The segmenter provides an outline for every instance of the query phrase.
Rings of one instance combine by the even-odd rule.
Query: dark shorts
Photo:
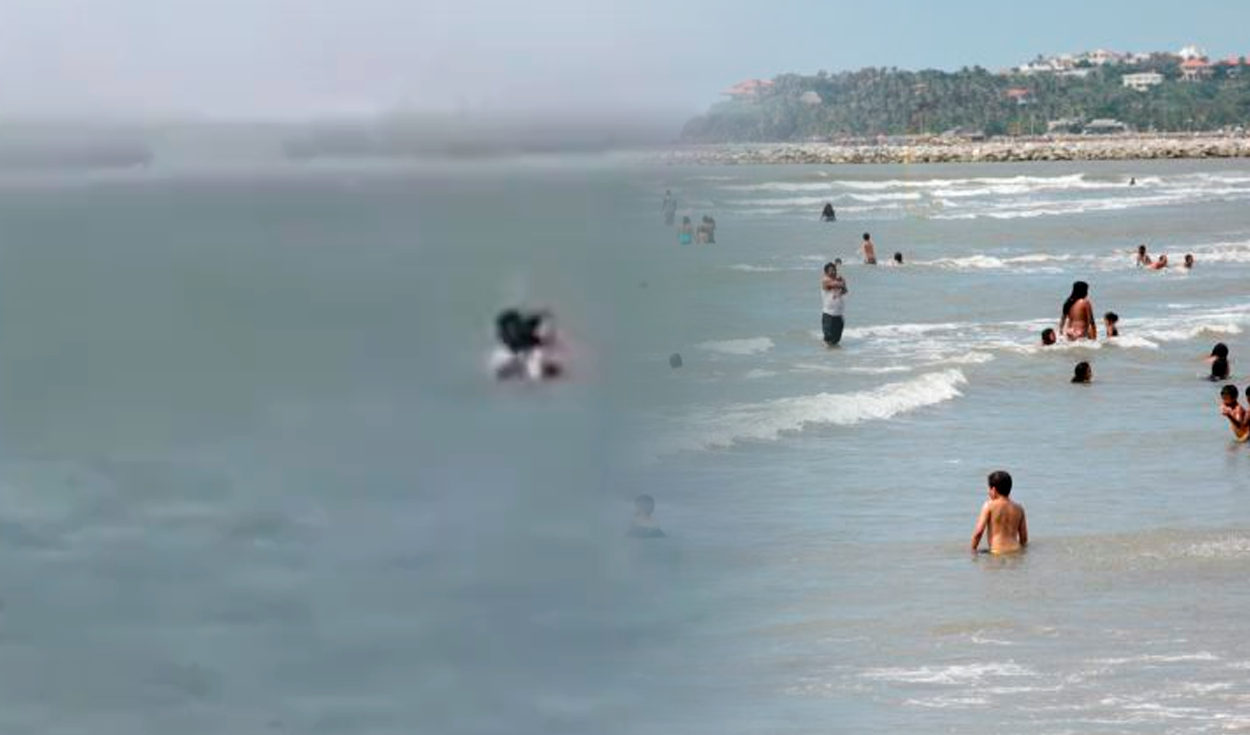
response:
[[[842,316],[833,316],[822,313],[822,325],[824,340],[827,345],[837,345],[840,341],[844,326],[844,321]]]

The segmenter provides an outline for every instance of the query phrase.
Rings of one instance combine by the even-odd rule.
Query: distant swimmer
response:
[[[1010,474],[1004,471],[995,471],[988,476],[987,483],[988,500],[982,506],[971,541],[971,552],[979,554],[981,538],[988,532],[988,551],[993,554],[1011,554],[1022,550],[1029,544],[1027,522],[1024,508],[1009,498],[1013,483]]]
[[[678,242],[682,245],[688,245],[692,243],[694,238],[694,229],[689,217],[685,215],[681,224],[678,229]]]
[[[508,309],[500,313],[496,320],[496,332],[500,344],[492,357],[491,363],[497,378],[502,380],[513,379],[545,380],[560,377],[565,372],[558,355],[558,341],[550,312],[542,311],[529,315],[517,309]]]
[[[1152,261],[1150,257],[1147,253],[1147,246],[1144,244],[1140,244],[1137,250],[1136,265],[1139,267],[1147,267],[1152,265]]]
[[[642,494],[635,499],[635,514],[627,535],[636,538],[662,538],[666,535],[659,527],[653,516],[655,501],[650,495]]]
[[[1090,363],[1084,361],[1077,364],[1074,369],[1074,375],[1070,382],[1073,384],[1088,384],[1092,382],[1093,375]]]
[[[876,265],[875,246],[869,233],[864,233],[862,238],[861,251],[864,263],[870,265]]]
[[[1194,256],[1191,254],[1185,254],[1183,262],[1183,267],[1188,270],[1194,266]]]
[[[662,213],[665,225],[670,226],[674,224],[675,217],[678,207],[676,198],[672,195],[671,190],[666,190],[664,199],[662,203]]]
[[[821,216],[821,220],[827,222],[836,222],[836,213],[831,203],[825,203]]]
[[[1131,186],[1135,186],[1137,182],[1136,181],[1135,176],[1130,179],[1129,185]]]
[[[1237,386],[1229,384],[1222,387],[1220,395],[1220,415],[1228,419],[1234,438],[1239,442],[1246,442],[1250,437],[1250,413],[1240,404]],[[1250,400],[1250,392],[1246,396]]]
[[[1044,346],[1050,346],[1056,344],[1057,341],[1055,329],[1051,328],[1045,328],[1041,334],[1041,344]]]
[[[1075,281],[1071,293],[1063,305],[1058,331],[1070,341],[1085,339],[1097,339],[1097,333],[1093,307],[1088,295],[1089,287],[1085,281]]]
[[[901,252],[896,252],[893,256],[893,260],[894,264],[899,265],[903,265],[904,261],[903,256]]]
[[[1217,343],[1212,349],[1211,353],[1206,359],[1209,364],[1211,369],[1208,379],[1212,381],[1220,381],[1227,380],[1231,374],[1231,363],[1229,349],[1225,343]]]
[[[1105,337],[1108,339],[1119,336],[1118,326],[1119,316],[1114,312],[1109,311],[1104,315]]]
[[[1161,254],[1154,263],[1148,266],[1151,270],[1160,270],[1168,268],[1168,256],[1165,254]]]
[[[837,267],[834,263],[827,263],[824,267],[821,283],[822,295],[822,331],[825,344],[831,348],[839,344],[844,327],[844,297],[849,292],[845,280],[838,274]]]

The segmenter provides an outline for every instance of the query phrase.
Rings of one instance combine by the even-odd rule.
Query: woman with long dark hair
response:
[[[1093,316],[1094,311],[1088,295],[1089,287],[1085,281],[1076,281],[1073,285],[1071,294],[1064,303],[1062,309],[1059,330],[1068,340],[1097,339],[1096,322]]]

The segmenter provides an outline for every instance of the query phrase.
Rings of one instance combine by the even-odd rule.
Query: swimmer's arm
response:
[[[974,554],[978,552],[980,542],[987,528],[991,515],[989,502],[986,502],[983,506],[976,525],[971,541],[971,550]]]
[[[1087,300],[1086,303],[1086,322],[1088,326],[1088,335],[1091,340],[1097,340],[1097,321],[1094,317],[1094,309],[1092,305],[1092,302]]]
[[[1021,546],[1027,546],[1028,542],[1028,538],[1027,517],[1022,506],[1021,508],[1021,516],[1019,529],[1018,533]]]

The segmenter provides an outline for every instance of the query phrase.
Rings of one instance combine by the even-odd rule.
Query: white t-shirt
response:
[[[829,290],[825,290],[822,283],[822,313],[832,316],[843,316],[844,306],[844,296],[842,290],[837,287]]]

